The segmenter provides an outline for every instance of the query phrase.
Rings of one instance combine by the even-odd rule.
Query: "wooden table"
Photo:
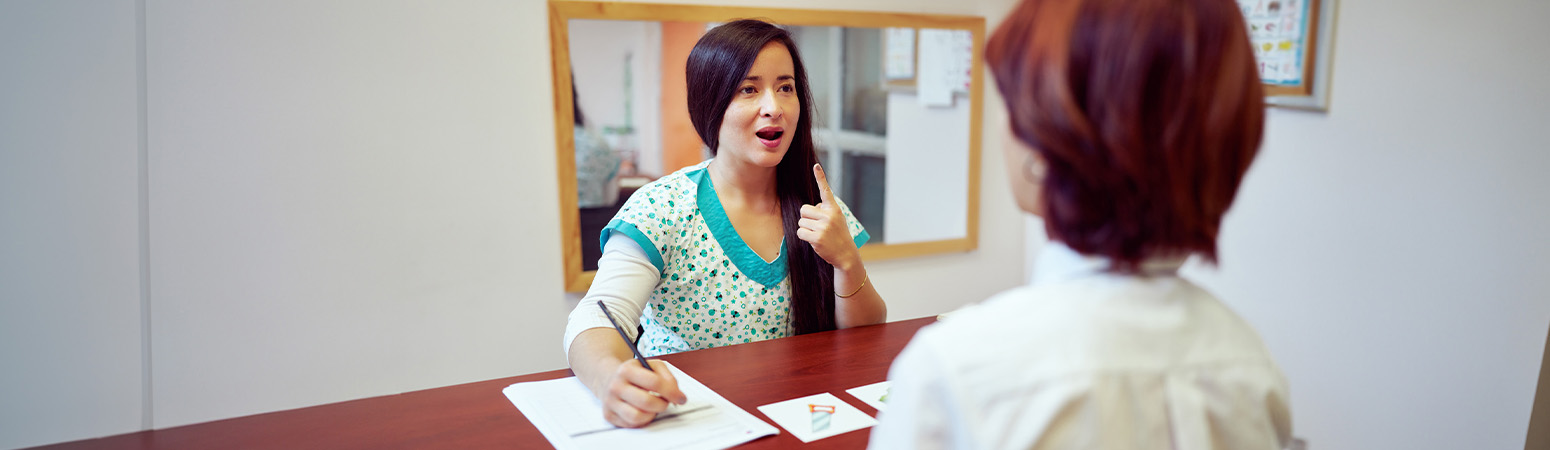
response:
[[[533,374],[183,426],[52,445],[49,449],[88,449],[373,448],[552,448],[547,441],[501,392],[512,383],[562,378],[574,375],[565,369]],[[843,390],[885,380],[889,365],[918,329],[935,321],[932,317],[661,356],[751,414],[779,428],[755,407],[828,391],[874,417],[877,411]],[[871,430],[867,428],[804,444],[787,431],[736,447],[740,449],[803,448],[807,449],[864,448]]]

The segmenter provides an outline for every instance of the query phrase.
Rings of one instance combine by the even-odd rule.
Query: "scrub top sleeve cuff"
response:
[[[870,236],[864,226],[856,219],[846,203],[842,200],[835,198],[844,216],[848,230],[852,234],[853,240],[858,249],[870,240]]]
[[[604,227],[600,235],[600,245],[606,248],[611,236],[618,234],[628,237],[639,245],[644,254],[660,275],[664,269],[665,263],[660,251],[655,243],[631,223],[618,219],[614,219]]]

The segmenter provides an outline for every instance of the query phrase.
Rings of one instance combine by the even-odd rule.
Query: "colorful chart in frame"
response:
[[[1259,67],[1260,78],[1264,84],[1284,86],[1301,86],[1307,73],[1305,66],[1309,61],[1311,34],[1310,20],[1313,0],[1237,0],[1249,27],[1249,33]]]

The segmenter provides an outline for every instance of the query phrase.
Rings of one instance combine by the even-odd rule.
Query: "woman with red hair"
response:
[[[1004,150],[1014,196],[1020,209],[1042,217],[1050,240],[1039,256],[1031,284],[1002,293],[922,330],[893,363],[888,407],[872,434],[872,448],[973,448],[1280,449],[1291,437],[1286,380],[1254,330],[1210,293],[1177,275],[1179,267],[1192,255],[1216,264],[1219,225],[1256,153],[1263,129],[1263,96],[1243,17],[1233,0],[1024,0],[991,35],[985,57],[1005,101],[1013,140]]]

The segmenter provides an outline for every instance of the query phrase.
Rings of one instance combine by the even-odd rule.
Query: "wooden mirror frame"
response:
[[[569,36],[569,20],[576,19],[635,21],[667,21],[722,22],[738,18],[761,18],[781,25],[886,28],[892,27],[964,30],[972,33],[973,46],[969,114],[967,213],[965,235],[961,238],[893,244],[877,243],[863,246],[860,250],[864,261],[871,261],[974,250],[977,246],[979,206],[979,181],[983,99],[983,56],[985,37],[985,19],[981,17],[908,13],[762,8],[636,3],[565,1],[550,1],[549,7],[555,109],[556,147],[565,288],[567,292],[585,292],[590,286],[596,271],[582,271],[583,266],[574,152],[573,121],[561,119],[573,116]]]

